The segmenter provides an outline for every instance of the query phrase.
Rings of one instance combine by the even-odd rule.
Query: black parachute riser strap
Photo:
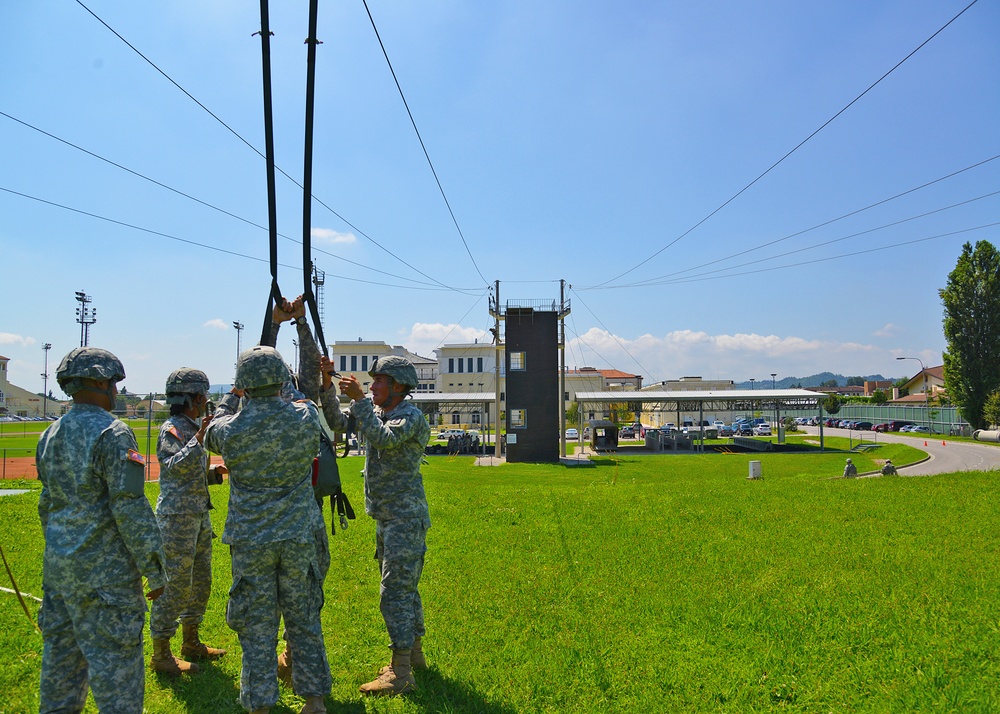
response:
[[[267,174],[269,254],[272,283],[262,329],[260,344],[268,344],[272,327],[272,310],[275,303],[280,304],[281,294],[277,282],[278,261],[277,255],[276,183],[273,121],[270,46],[270,38],[268,0],[261,0],[260,5],[261,26],[260,33],[262,45],[262,60],[265,148],[266,169]]]
[[[310,281],[312,271],[311,242],[312,167],[313,163],[314,110],[315,102],[316,48],[320,43],[317,38],[318,8],[318,0],[310,0],[308,37],[305,41],[307,48],[307,67],[304,139],[303,214],[303,293],[304,299],[308,305],[317,340],[324,356],[329,356],[317,305]]]

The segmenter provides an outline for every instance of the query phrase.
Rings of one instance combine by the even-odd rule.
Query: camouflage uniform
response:
[[[223,398],[205,434],[205,447],[222,455],[230,471],[230,505],[222,540],[231,546],[233,582],[227,609],[227,623],[238,634],[243,651],[239,701],[248,711],[273,706],[278,698],[276,648],[279,616],[284,615],[288,638],[295,649],[294,690],[299,696],[326,696],[332,684],[320,619],[323,596],[321,571],[315,545],[315,532],[323,520],[314,498],[311,480],[312,463],[319,446],[319,422],[316,407],[310,402],[286,402],[279,396],[254,396],[237,415],[238,398],[231,394]],[[240,369],[238,365],[236,386],[240,386]],[[257,346],[252,352],[271,349]]]
[[[367,514],[376,520],[376,557],[381,569],[380,608],[394,649],[410,649],[415,638],[425,635],[422,604],[418,590],[426,549],[426,535],[430,522],[420,467],[430,435],[430,428],[422,412],[411,401],[404,401],[387,413],[376,407],[369,397],[354,403],[351,409],[357,420],[358,432],[368,443],[364,475],[365,507]]]
[[[150,629],[153,639],[171,639],[176,632],[178,621],[186,625],[201,624],[211,592],[212,578],[212,540],[214,536],[209,515],[212,506],[208,490],[207,475],[209,460],[208,451],[194,438],[201,424],[182,414],[168,418],[161,426],[157,444],[157,457],[161,467],[159,496],[156,507],[156,518],[161,531],[169,581],[163,595],[151,604]]]
[[[143,634],[146,607],[141,578],[147,579],[151,591],[165,585],[160,533],[144,491],[144,462],[131,429],[100,406],[79,403],[43,433],[37,448],[37,467],[43,487],[38,507],[45,538],[43,569],[44,600],[38,617],[44,640],[40,693],[40,712],[78,712],[84,709],[88,685],[101,712],[142,712],[144,695]]]

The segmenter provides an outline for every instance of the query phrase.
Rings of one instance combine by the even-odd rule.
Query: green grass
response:
[[[1000,703],[1000,588],[994,563],[1000,547],[1000,481],[993,472],[977,472],[925,478],[839,479],[846,452],[796,454],[620,456],[596,458],[596,469],[521,464],[476,468],[471,457],[435,457],[424,469],[433,522],[422,589],[429,631],[424,645],[432,669],[417,674],[419,692],[405,699],[362,701],[356,689],[387,661],[387,640],[378,610],[373,525],[361,512],[360,457],[344,460],[341,475],[360,516],[347,532],[332,537],[333,558],[323,619],[335,688],[327,701],[330,712],[747,712],[770,711],[825,712],[997,711]],[[239,646],[223,619],[229,579],[229,550],[216,542],[214,591],[202,635],[208,643],[229,648],[231,654],[178,684],[147,675],[147,712],[238,712]],[[13,596],[0,593],[0,647],[6,656],[0,666],[0,712],[36,711],[41,644]],[[40,595],[42,547],[34,494],[0,498],[0,539],[23,590]],[[894,444],[851,454],[863,472],[888,457],[898,464],[912,459],[913,448]],[[213,520],[221,533],[226,486],[215,488]],[[302,701],[284,689],[277,712],[297,712]],[[747,481],[749,460],[762,461],[763,480]]]

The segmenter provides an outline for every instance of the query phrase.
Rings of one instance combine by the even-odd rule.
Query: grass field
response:
[[[510,463],[496,468],[474,467],[472,457],[436,457],[424,469],[433,525],[422,589],[429,631],[424,644],[432,669],[417,673],[418,692],[402,700],[362,700],[356,690],[387,660],[387,640],[378,610],[373,523],[361,513],[360,457],[342,461],[341,475],[360,516],[347,531],[332,537],[332,560],[323,619],[335,687],[327,701],[330,712],[734,712],[784,711],[815,712],[987,712],[1000,710],[1000,589],[995,562],[1000,546],[1000,481],[994,471],[921,478],[840,479],[845,453],[801,454],[635,456],[597,459],[596,469]],[[238,712],[239,646],[223,617],[230,577],[228,549],[216,541],[214,590],[202,635],[208,643],[231,649],[226,657],[179,684],[147,674],[147,712]],[[41,642],[12,596],[0,592],[0,712],[36,712]],[[0,498],[0,540],[23,591],[40,595],[42,546],[35,493]],[[873,470],[887,456],[899,465],[920,456],[911,447],[887,444],[854,456],[860,471]],[[228,487],[215,487],[213,521],[221,533]],[[284,689],[276,712],[297,712],[302,701]],[[762,461],[763,480],[747,481],[749,459]]]

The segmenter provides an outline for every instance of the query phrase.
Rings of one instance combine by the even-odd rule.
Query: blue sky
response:
[[[489,339],[488,288],[499,279],[502,300],[558,300],[561,278],[570,300],[567,365],[613,367],[643,375],[647,382],[690,375],[739,381],[824,372],[902,376],[918,369],[902,355],[940,365],[943,347],[939,291],[966,241],[999,241],[1000,163],[995,121],[1000,111],[1000,8],[995,0],[980,0],[947,26],[969,1],[707,2],[369,2],[369,8],[454,216],[453,222],[406,112],[362,2],[320,3],[313,185],[312,232],[317,265],[326,272],[324,328],[327,340],[381,339],[429,356],[440,343]],[[0,5],[5,38],[0,50],[0,242],[5,308],[0,325],[0,354],[11,358],[10,379],[21,386],[40,391],[44,343],[50,343],[49,372],[79,340],[74,291],[88,292],[98,313],[89,343],[115,351],[125,363],[130,391],[158,390],[171,369],[186,365],[204,369],[214,383],[230,381],[238,343],[232,321],[242,321],[244,348],[259,337],[269,283],[266,188],[264,151],[258,4],[231,0],[169,0],[158,2],[45,0]],[[276,164],[301,182],[308,4],[285,0],[271,4]],[[278,174],[279,284],[290,297],[301,291],[301,189]],[[217,121],[140,56],[136,50],[218,117]],[[291,359],[291,329],[278,346]]]

